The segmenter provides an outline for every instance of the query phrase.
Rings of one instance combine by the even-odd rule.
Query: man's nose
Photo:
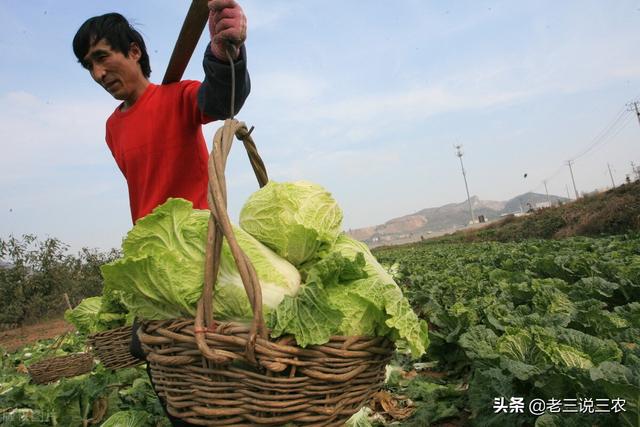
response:
[[[93,64],[95,65],[92,65],[91,73],[94,80],[99,83],[103,83],[103,80],[106,73],[106,71],[104,67],[98,64]]]

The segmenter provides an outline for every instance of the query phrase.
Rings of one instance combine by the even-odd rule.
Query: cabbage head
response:
[[[153,416],[148,412],[141,410],[127,410],[113,413],[110,417],[101,424],[101,427],[145,427],[154,424]]]
[[[148,320],[156,320],[195,316],[196,306],[203,290],[205,253],[209,211],[193,209],[191,202],[183,199],[171,198],[148,215],[138,220],[123,242],[124,257],[101,267],[106,289],[120,292],[124,305],[137,317]],[[274,307],[287,295],[295,295],[300,284],[300,276],[296,268],[238,227],[234,227],[236,239],[251,261],[256,271],[263,293],[263,310],[267,312]],[[217,320],[240,320],[252,318],[252,312],[226,238],[223,243],[220,269],[215,287],[213,306]]]
[[[424,354],[429,343],[427,323],[423,320],[419,319],[391,275],[381,266],[365,244],[342,233],[334,247],[335,251],[348,258],[353,259],[360,255],[364,257],[364,270],[366,277],[350,281],[337,286],[328,286],[327,291],[330,304],[341,311],[344,317],[339,329],[340,334],[347,335],[389,336],[395,341],[402,341],[408,345],[414,357]]]
[[[102,296],[89,297],[82,300],[75,308],[66,310],[64,316],[65,320],[74,325],[79,333],[87,335],[96,333],[123,326],[133,322],[133,318],[122,304],[117,294],[106,289]]]
[[[242,208],[239,221],[240,227],[281,256],[297,267],[327,251],[333,244],[340,233],[343,216],[342,211],[331,194],[319,185],[305,181],[278,183],[272,181],[252,194]]]
[[[271,314],[269,321],[273,337],[289,334],[293,335],[300,346],[326,343],[332,335],[357,336],[386,336],[395,342],[401,342],[409,347],[413,356],[417,358],[425,353],[429,343],[427,323],[417,316],[395,281],[378,262],[366,245],[342,233],[338,238],[332,250],[318,261],[308,266],[304,283],[295,298],[287,297]]]
[[[66,321],[74,325],[81,334],[89,334],[97,332],[97,323],[98,313],[101,307],[102,297],[97,296],[83,299],[75,308],[66,310],[64,316]]]

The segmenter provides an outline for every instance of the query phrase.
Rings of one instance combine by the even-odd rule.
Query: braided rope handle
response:
[[[196,343],[203,356],[215,363],[225,363],[230,359],[221,352],[211,348],[206,343],[204,333],[215,329],[212,305],[215,285],[220,265],[223,237],[226,238],[240,275],[253,312],[253,316],[245,353],[246,359],[256,364],[255,353],[255,341],[257,337],[267,339],[267,332],[262,312],[262,292],[255,269],[246,255],[237,243],[227,211],[227,200],[226,181],[224,173],[227,159],[235,136],[243,142],[260,187],[267,185],[268,177],[264,164],[258,153],[254,142],[245,124],[234,119],[227,119],[215,134],[212,149],[208,163],[209,182],[208,187],[208,204],[211,212],[208,225],[205,265],[205,282],[202,296],[198,302],[194,327]]]

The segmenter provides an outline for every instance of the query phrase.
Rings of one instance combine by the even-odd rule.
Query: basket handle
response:
[[[237,243],[227,211],[227,201],[226,182],[224,171],[234,136],[243,141],[247,153],[260,187],[267,184],[268,176],[263,162],[258,153],[251,134],[244,123],[234,119],[227,119],[215,134],[212,149],[208,163],[209,182],[208,187],[208,202],[211,213],[209,219],[207,236],[205,266],[205,282],[203,292],[198,302],[194,327],[196,342],[203,356],[216,363],[226,363],[227,358],[206,344],[204,333],[214,331],[214,323],[212,306],[214,290],[220,264],[223,237],[226,238],[240,275],[253,312],[253,317],[245,354],[248,360],[255,363],[255,341],[257,337],[268,338],[262,311],[262,291],[254,268],[249,259]]]

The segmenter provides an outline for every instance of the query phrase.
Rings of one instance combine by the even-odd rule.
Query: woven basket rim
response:
[[[99,338],[112,335],[113,334],[119,332],[123,332],[128,330],[130,331],[132,326],[130,325],[124,325],[122,326],[98,332],[88,335],[88,339],[92,339]]]
[[[88,341],[92,350],[93,355],[107,368],[113,370],[121,369],[136,366],[145,362],[133,356],[130,351],[130,344],[132,336],[132,324],[122,326],[93,334],[88,337]]]
[[[85,351],[83,352],[77,352],[64,355],[54,356],[44,358],[28,366],[28,368],[32,368],[36,367],[45,366],[49,364],[53,364],[57,363],[71,359],[76,359],[81,360],[87,358],[94,359],[90,352]]]
[[[66,355],[49,357],[41,360],[27,367],[27,370],[32,379],[37,383],[49,383],[65,377],[69,377],[81,375],[91,371],[94,364],[94,356],[89,352],[80,352]]]

